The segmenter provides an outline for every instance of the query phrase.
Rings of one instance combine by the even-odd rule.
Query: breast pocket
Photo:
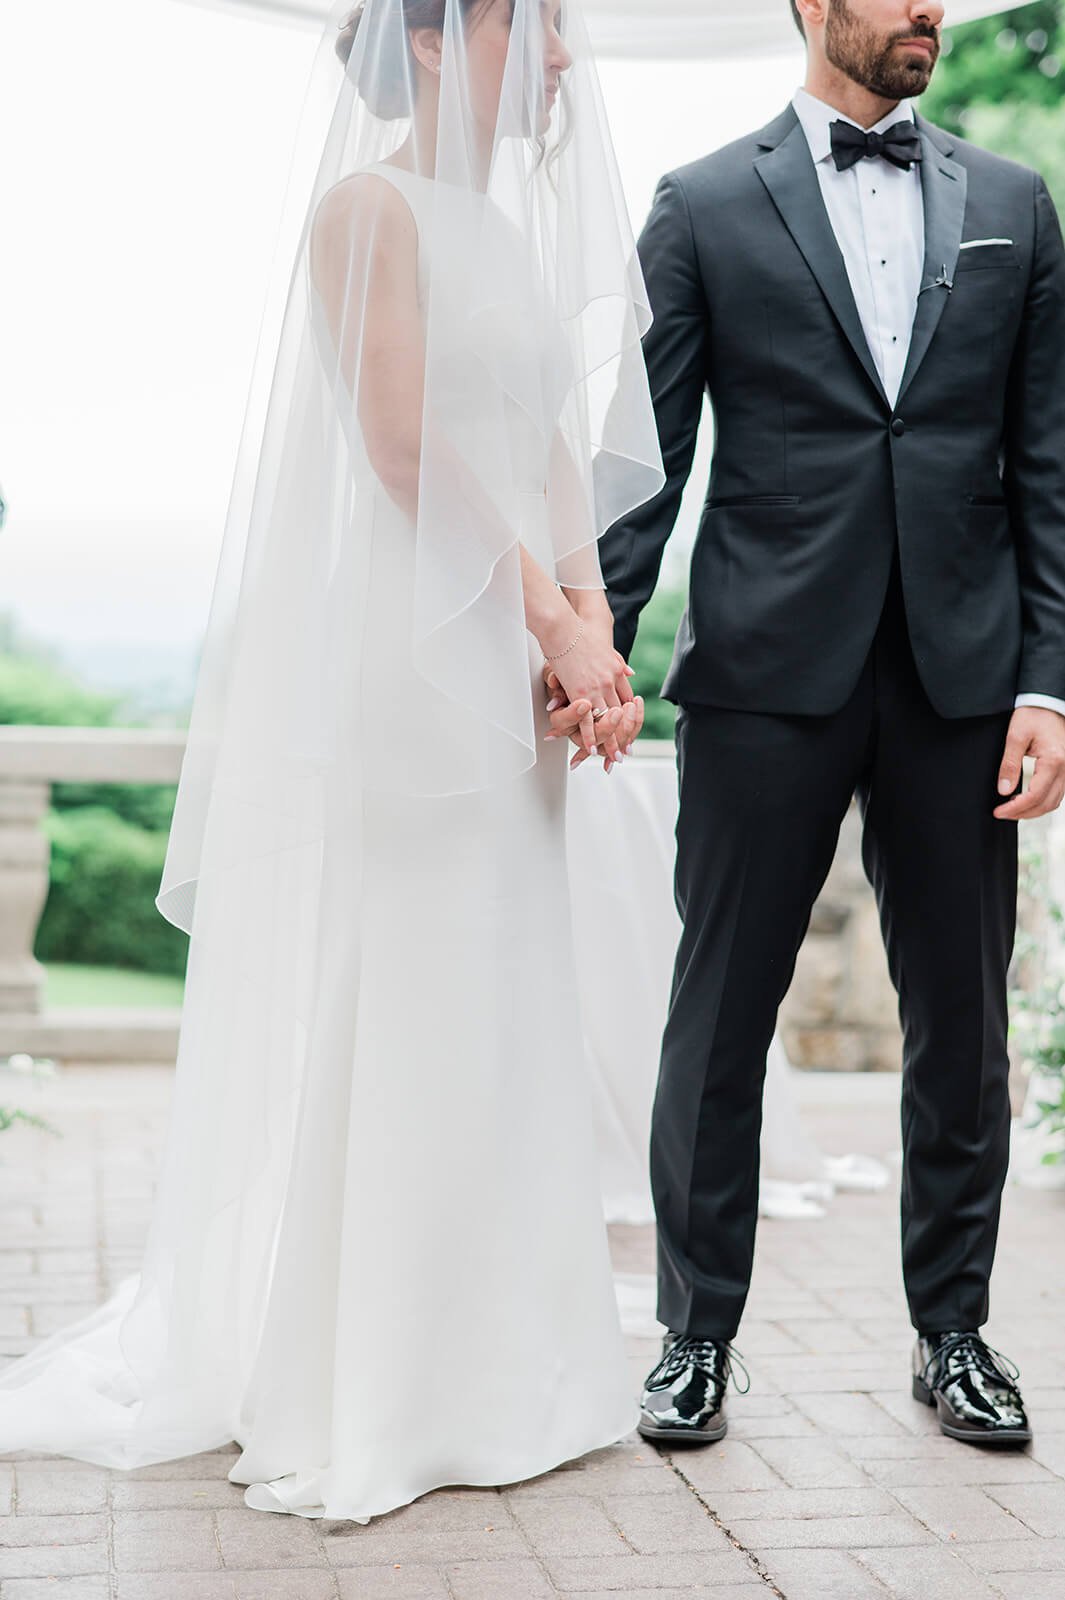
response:
[[[1020,271],[1020,263],[1016,247],[1011,243],[990,242],[974,244],[968,248],[961,247],[955,271],[955,282],[960,277],[966,277],[971,274],[990,271]]]

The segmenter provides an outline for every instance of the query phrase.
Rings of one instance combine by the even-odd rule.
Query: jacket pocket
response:
[[[960,251],[956,267],[956,274],[964,274],[996,269],[1019,270],[1021,264],[1016,247],[1011,244],[990,243],[978,248]]]
[[[969,505],[980,507],[1004,507],[1007,502],[1004,494],[992,495],[969,494],[966,498]]]
[[[708,509],[736,506],[767,507],[784,507],[797,506],[802,503],[802,497],[797,495],[747,495],[743,496],[718,496],[709,498],[706,503]]]

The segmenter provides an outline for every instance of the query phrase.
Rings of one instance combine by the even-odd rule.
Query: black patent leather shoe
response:
[[[913,1398],[937,1409],[942,1433],[965,1442],[995,1445],[1022,1445],[1033,1439],[1016,1379],[1020,1371],[1000,1353],[989,1347],[976,1332],[948,1331],[919,1335],[914,1348],[912,1386]]]
[[[749,1376],[728,1340],[701,1339],[669,1332],[663,1341],[664,1356],[647,1378],[642,1397],[638,1433],[650,1440],[707,1444],[721,1439],[726,1434],[725,1395],[733,1361],[746,1374],[750,1388]]]

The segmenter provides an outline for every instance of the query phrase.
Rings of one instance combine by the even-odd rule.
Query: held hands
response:
[[[550,698],[547,707],[552,727],[547,739],[569,738],[577,748],[570,767],[572,771],[596,755],[604,759],[604,771],[610,773],[630,752],[643,727],[645,708],[643,698],[634,694],[630,681],[632,670],[613,648],[612,637],[600,628],[593,633],[582,653],[586,658],[571,669],[569,662],[545,663],[544,678]],[[590,681],[594,687],[581,687]]]
[[[545,737],[550,740],[568,737],[577,748],[570,765],[572,771],[597,754],[604,759],[604,771],[608,773],[631,752],[633,743],[643,726],[644,704],[642,697],[636,696],[624,705],[611,708],[598,720],[593,719],[591,702],[587,698],[568,704],[552,673],[545,674],[552,697],[548,705],[552,731]]]
[[[632,670],[614,647],[614,619],[601,591],[568,593],[570,622],[577,621],[578,629],[572,643],[545,660],[544,677],[549,697],[547,709],[552,723],[547,739],[569,738],[576,747],[571,770],[595,756],[602,757],[607,774],[625,758],[644,725],[644,701],[631,689]]]
[[[992,812],[996,819],[1010,821],[1031,820],[1057,810],[1065,796],[1065,717],[1048,708],[1024,706],[1015,711],[1011,720],[999,775],[999,791],[1003,796],[1011,794],[1021,780],[1023,759],[1027,756],[1035,757],[1035,770],[1028,789],[1000,805]]]

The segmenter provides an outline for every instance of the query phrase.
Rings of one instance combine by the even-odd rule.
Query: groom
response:
[[[940,49],[944,6],[931,0],[791,0],[809,51],[806,87],[770,126],[662,179],[639,249],[655,316],[645,346],[668,480],[661,494],[610,529],[601,548],[618,649],[627,658],[690,472],[704,389],[716,413],[715,458],[692,562],[690,599],[664,692],[679,704],[678,906],[684,920],[653,1120],[652,1177],[659,1227],[659,1317],[671,1332],[644,1392],[641,1432],[652,1439],[712,1441],[725,1434],[724,1392],[750,1279],[756,1228],[762,1083],[776,1016],[853,794],[862,806],[864,863],[876,894],[903,1026],[901,1250],[913,1328],[912,1395],[937,1409],[943,1433],[972,1443],[1019,1444],[1032,1438],[1016,1376],[982,1340],[1009,1147],[1006,975],[1016,928],[1017,822],[1054,810],[1065,792],[1065,249],[1043,180],[915,118],[910,99],[928,87]],[[1029,790],[1021,785],[1024,756],[1036,759]]]

